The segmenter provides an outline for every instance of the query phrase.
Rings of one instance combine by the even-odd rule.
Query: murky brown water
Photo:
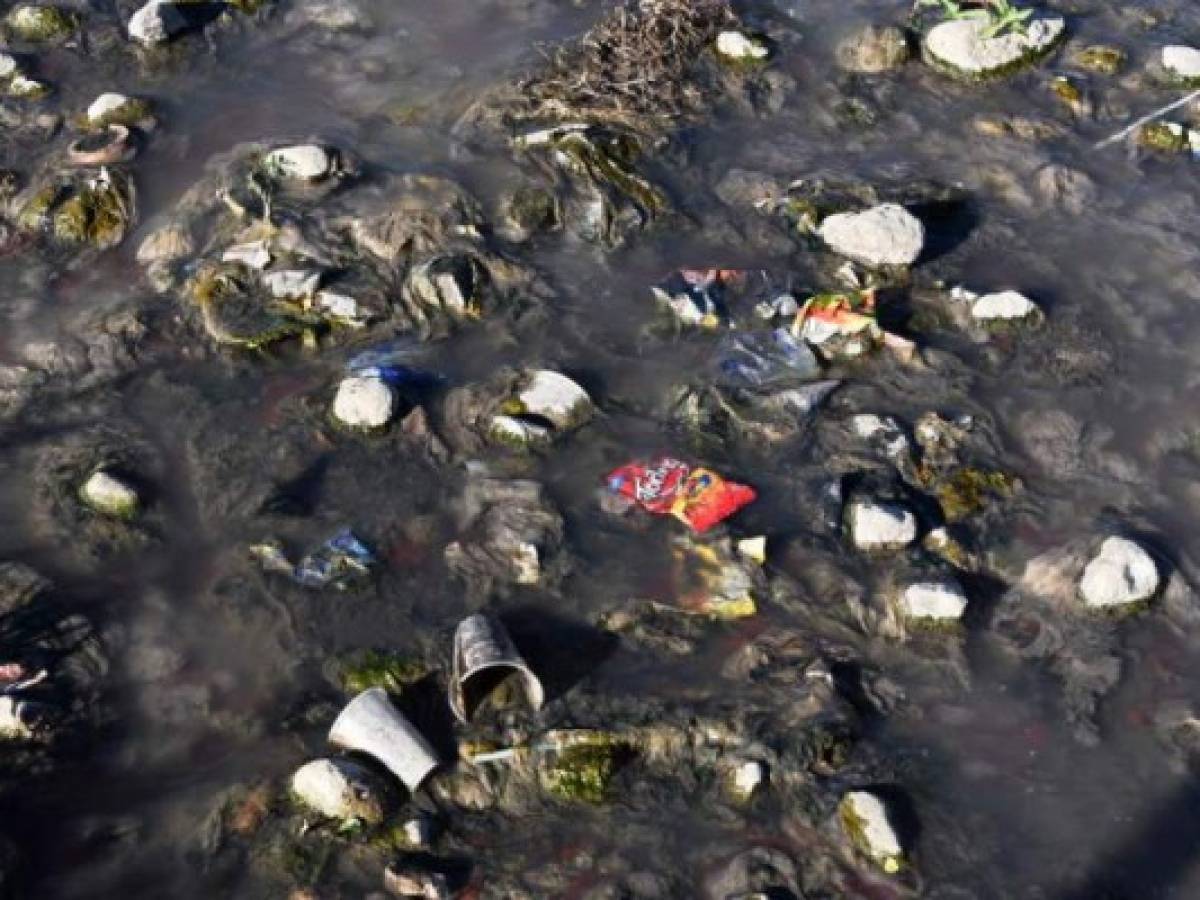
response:
[[[644,235],[612,254],[558,237],[515,251],[548,274],[556,296],[538,327],[469,329],[427,349],[421,364],[463,384],[504,364],[545,365],[573,374],[600,402],[601,419],[527,466],[564,511],[574,567],[561,592],[520,591],[495,605],[524,630],[526,646],[552,645],[558,632],[580,642],[580,681],[550,704],[555,724],[602,725],[612,697],[644,710],[736,710],[747,685],[721,674],[724,663],[757,634],[796,628],[894,682],[905,696],[892,713],[869,719],[862,768],[908,793],[921,825],[914,858],[923,897],[1184,898],[1200,896],[1200,801],[1186,755],[1164,743],[1155,718],[1167,703],[1198,703],[1200,659],[1195,616],[1154,610],[1088,638],[1121,663],[1119,684],[1101,700],[1091,742],[1064,713],[1064,680],[1042,661],[1014,657],[981,616],[960,641],[918,650],[847,628],[842,597],[823,592],[817,568],[873,591],[889,563],[865,562],[822,526],[816,508],[827,462],[818,423],[781,449],[726,445],[703,461],[761,490],[746,527],[773,535],[772,571],[795,585],[791,604],[765,602],[756,621],[704,627],[695,652],[677,657],[627,645],[592,658],[585,653],[590,622],[666,578],[670,520],[636,531],[598,512],[593,491],[605,473],[634,456],[686,450],[653,410],[670,385],[696,376],[713,351],[708,337],[648,341],[644,329],[658,316],[645,287],[678,266],[767,267],[817,282],[817,266],[801,248],[759,243],[696,185],[714,185],[733,167],[782,178],[842,177],[893,185],[924,178],[965,188],[970,212],[940,225],[918,281],[1023,290],[1047,310],[1045,330],[986,346],[952,334],[930,339],[946,362],[922,371],[873,362],[839,372],[849,383],[819,418],[885,411],[911,422],[925,410],[973,413],[996,438],[999,465],[1021,477],[1025,490],[979,530],[1000,579],[967,584],[985,607],[1027,558],[1118,525],[1134,529],[1187,579],[1200,552],[1200,332],[1195,162],[1090,145],[1173,95],[1140,73],[1157,47],[1200,35],[1200,13],[1187,2],[1064,0],[1072,43],[1043,67],[998,85],[958,86],[914,62],[897,74],[866,79],[840,73],[832,60],[837,38],[857,22],[903,19],[903,3],[742,2],[745,18],[781,38],[773,65],[795,80],[780,110],[756,114],[723,108],[706,124],[687,128],[658,171],[690,221]],[[322,442],[304,404],[327,405],[346,356],[164,355],[101,389],[39,398],[0,434],[0,558],[26,562],[55,581],[64,602],[96,623],[110,664],[102,685],[103,723],[44,777],[5,776],[0,827],[25,856],[22,896],[41,898],[277,897],[280,885],[262,877],[253,844],[220,834],[213,815],[240,786],[285,778],[317,753],[339,695],[324,674],[332,657],[366,646],[421,656],[447,652],[454,624],[475,605],[446,573],[440,550],[453,531],[447,511],[466,477],[370,442]],[[257,27],[212,35],[213,50],[154,67],[97,72],[88,53],[68,48],[39,53],[38,71],[59,89],[50,106],[74,112],[105,89],[149,96],[161,106],[163,127],[137,162],[141,230],[82,270],[58,273],[28,254],[0,260],[3,362],[20,362],[29,343],[69,339],[102,312],[146,299],[165,321],[173,315],[170,296],[151,301],[134,249],[216,155],[247,141],[318,138],[357,153],[374,173],[434,172],[455,178],[485,200],[512,183],[514,164],[462,145],[451,125],[477,92],[537,62],[536,45],[578,33],[600,14],[600,3],[458,0],[429,4],[360,0],[373,27],[353,39],[296,27],[286,1]],[[526,881],[529,897],[644,896],[590,893],[614,869],[660,873],[666,897],[701,897],[705,873],[750,842],[785,846],[803,866],[807,850],[783,796],[734,813],[683,782],[662,781],[597,809],[547,805],[530,815],[449,816],[447,855],[508,873],[559,866],[559,882]],[[74,544],[39,499],[49,453],[104,423],[144,447],[155,468],[154,538],[142,553],[97,556]],[[376,547],[385,565],[369,589],[340,595],[264,578],[244,558],[247,545],[270,535],[310,548],[347,523]],[[1131,55],[1125,75],[1083,79],[1096,111],[1076,120],[1046,86],[1079,46],[1114,43]],[[379,872],[364,855],[340,847],[316,887],[332,896],[359,897],[379,887]],[[1062,136],[1039,142],[982,136],[970,124],[976,115],[1017,113],[1058,123]],[[262,514],[269,488],[319,463],[321,473],[304,516]],[[1053,163],[1085,172],[1095,189],[1074,209],[1039,194],[1036,172]],[[38,142],[0,137],[4,165],[28,172],[39,167]],[[961,643],[965,684],[936,668]],[[846,97],[860,98],[869,125],[838,113]]]

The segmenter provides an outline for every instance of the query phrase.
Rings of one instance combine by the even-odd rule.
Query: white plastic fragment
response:
[[[333,410],[334,416],[344,424],[353,428],[372,430],[381,428],[389,422],[396,410],[396,398],[391,388],[381,379],[375,377],[353,376],[342,379],[335,398]]]
[[[1093,608],[1109,608],[1147,600],[1157,592],[1162,579],[1154,561],[1146,551],[1133,541],[1118,537],[1110,537],[1104,541],[1098,553],[1085,568],[1079,587],[1080,592],[1087,606]]]

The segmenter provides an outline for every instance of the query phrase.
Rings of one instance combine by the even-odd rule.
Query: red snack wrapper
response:
[[[727,480],[711,470],[693,467],[677,459],[664,457],[647,464],[631,463],[614,470],[608,477],[608,489],[634,501],[650,512],[675,516],[697,532],[704,532],[756,499],[756,492],[750,487]]]

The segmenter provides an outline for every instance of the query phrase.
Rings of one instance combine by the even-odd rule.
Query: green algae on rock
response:
[[[973,16],[938,23],[926,33],[922,42],[923,56],[927,63],[944,74],[968,80],[985,80],[1004,77],[1036,64],[1050,55],[1067,37],[1065,19],[1053,16],[1037,16],[1029,21],[1023,31],[988,37],[990,20],[985,16]]]
[[[24,4],[13,7],[3,21],[3,32],[11,39],[31,44],[45,44],[61,42],[74,33],[80,27],[76,14],[58,7]]]

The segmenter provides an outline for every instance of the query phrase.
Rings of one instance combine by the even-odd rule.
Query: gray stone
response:
[[[82,489],[83,500],[94,509],[104,514],[120,518],[128,518],[137,512],[140,500],[135,489],[103,470],[93,473]]]
[[[926,620],[942,622],[957,621],[961,619],[967,605],[967,599],[961,587],[957,582],[947,580],[912,583],[906,587],[900,597],[900,610],[907,619]]]
[[[1080,593],[1087,606],[1094,608],[1111,608],[1150,599],[1159,589],[1161,578],[1155,562],[1143,548],[1128,539],[1110,536],[1102,545],[1099,552],[1085,568],[1079,587]]]
[[[977,322],[1010,322],[1025,321],[1039,318],[1042,312],[1037,305],[1020,293],[1011,290],[978,296],[971,305],[971,315]]]
[[[924,245],[924,227],[918,219],[902,207],[895,204],[885,204],[860,212],[839,213],[822,220],[819,229],[819,236],[834,252],[866,266],[908,266],[917,259]]]
[[[911,52],[906,35],[900,28],[893,26],[880,27],[868,25],[849,35],[839,43],[836,54],[839,66],[848,71],[863,74],[877,74],[898,68],[908,62]]]
[[[297,181],[317,181],[333,173],[334,163],[327,149],[315,144],[305,144],[276,149],[265,155],[264,164],[271,173],[281,179]]]
[[[839,815],[847,835],[856,848],[877,863],[888,873],[898,872],[903,864],[904,853],[901,841],[890,816],[888,807],[883,799],[870,790],[848,791],[839,805]]]
[[[1036,16],[1027,22],[1023,32],[1012,31],[993,37],[984,37],[991,23],[987,16],[981,15],[941,22],[930,30],[924,40],[925,57],[936,67],[955,75],[979,79],[1000,76],[1036,62],[1048,55],[1065,36],[1065,21],[1059,16]]]

